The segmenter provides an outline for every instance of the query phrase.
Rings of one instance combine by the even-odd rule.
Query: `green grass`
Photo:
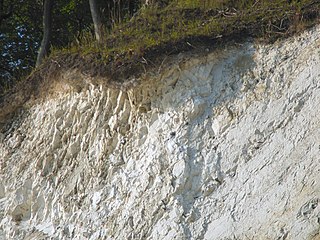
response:
[[[158,70],[169,56],[188,51],[208,52],[203,49],[213,49],[223,45],[230,41],[243,42],[249,37],[259,41],[270,42],[293,35],[309,27],[319,23],[320,9],[320,0],[310,0],[293,1],[286,0],[172,0],[167,7],[161,9],[154,6],[142,9],[131,19],[114,27],[108,34],[103,44],[97,44],[90,33],[83,33],[81,41],[70,44],[66,49],[53,49],[52,53],[39,68],[35,69],[29,77],[12,88],[7,90],[7,94],[0,94],[0,117],[13,112],[33,95],[36,98],[49,90],[53,79],[59,79],[59,75],[71,70],[79,72],[87,76],[104,81],[109,85],[117,86],[128,79],[139,78],[143,73]]]
[[[206,0],[172,0],[164,9],[154,6],[143,8],[131,19],[123,23],[114,26],[107,36],[103,44],[97,44],[90,33],[84,33],[80,42],[70,44],[66,49],[55,49],[47,60],[31,77],[46,78],[71,69],[75,69],[92,77],[120,83],[133,78],[137,78],[142,74],[156,68],[169,56],[184,52],[205,49],[212,49],[231,41],[244,41],[249,37],[259,41],[270,42],[287,37],[319,22],[320,10],[320,0],[314,0]]]
[[[244,36],[248,35],[259,38],[261,40],[271,41],[280,37],[287,36],[298,28],[303,28],[309,24],[308,17],[303,16],[304,9],[311,6],[319,10],[319,2],[310,0],[295,1],[279,0],[174,0],[164,9],[160,9],[156,7],[150,7],[143,9],[133,18],[125,23],[115,26],[113,30],[108,35],[103,45],[97,45],[94,40],[89,34],[85,34],[80,44],[72,44],[67,48],[54,51],[53,56],[63,53],[77,53],[83,56],[99,53],[105,61],[113,61],[121,58],[125,61],[133,56],[143,56],[148,50],[167,45],[174,45],[186,39],[216,38],[240,35]]]

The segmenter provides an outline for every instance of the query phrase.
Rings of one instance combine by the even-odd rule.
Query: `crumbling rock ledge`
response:
[[[218,50],[205,57],[188,59],[162,71],[161,76],[142,80],[138,85],[126,90],[105,87],[89,83],[77,92],[67,85],[52,98],[30,104],[2,129],[0,137],[0,239],[300,239],[319,239],[320,221],[320,100],[320,30],[318,26],[298,36],[270,45],[261,45],[250,43]]]

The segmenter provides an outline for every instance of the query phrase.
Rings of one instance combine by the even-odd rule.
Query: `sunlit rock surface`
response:
[[[318,27],[295,37],[272,45],[258,45],[250,43],[218,50],[205,57],[190,56],[183,58],[177,57],[177,64],[168,69],[161,69],[161,76],[141,80],[140,84],[127,91],[116,90],[88,83],[80,92],[64,91],[49,99],[33,104],[7,125],[0,134],[0,239],[231,239],[320,239],[320,28]]]

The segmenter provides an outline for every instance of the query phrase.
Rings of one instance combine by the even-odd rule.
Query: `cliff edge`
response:
[[[320,102],[320,29],[319,25],[301,34],[272,44],[260,44],[249,42],[216,50],[201,56],[184,54],[178,55],[172,63],[155,76],[143,77],[126,89],[112,88],[94,81],[88,76],[65,72],[52,88],[50,98],[34,100],[30,99],[11,121],[4,123],[0,135],[0,239],[298,239],[320,239],[320,231]],[[73,86],[67,77],[76,78],[74,82],[82,84]]]

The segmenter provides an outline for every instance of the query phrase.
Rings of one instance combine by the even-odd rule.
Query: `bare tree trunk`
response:
[[[104,28],[103,22],[102,24],[101,16],[99,8],[97,4],[97,0],[89,0],[90,8],[91,13],[93,22],[94,24],[94,29],[96,40],[100,43],[103,41],[104,35],[103,36],[104,31],[103,26]]]
[[[50,44],[52,33],[52,16],[53,0],[44,0],[43,20],[43,37],[40,48],[37,58],[36,66],[39,66],[42,62],[45,57],[48,56],[50,48]]]

